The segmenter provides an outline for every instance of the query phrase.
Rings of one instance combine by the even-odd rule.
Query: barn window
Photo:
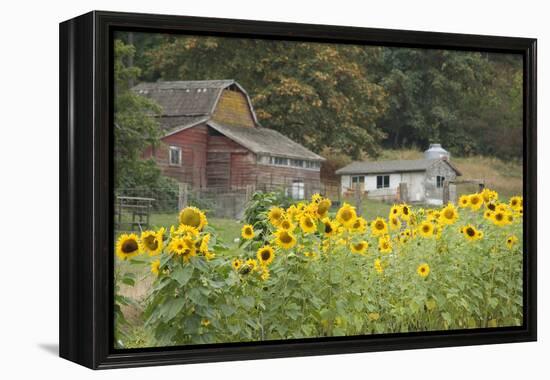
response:
[[[288,160],[287,158],[279,157],[271,157],[271,164],[278,165],[288,166]]]
[[[436,187],[439,188],[443,188],[444,180],[445,182],[445,177],[443,176],[437,176],[436,179]]]
[[[182,159],[181,155],[182,157],[181,147],[175,146],[170,146],[169,149],[169,165],[172,166],[181,166]]]
[[[291,166],[298,167],[303,167],[304,165],[304,160],[295,159],[291,159]]]
[[[296,200],[300,200],[304,199],[305,193],[305,189],[303,180],[293,180],[292,182],[291,193],[291,197]]]
[[[379,175],[381,176],[377,176],[377,189],[388,188],[390,187],[390,176],[388,175]]]
[[[352,184],[354,185],[358,183],[362,183],[361,184],[365,182],[365,177],[363,176],[352,176]]]

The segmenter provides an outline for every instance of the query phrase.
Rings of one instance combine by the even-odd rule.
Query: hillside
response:
[[[451,160],[463,174],[462,179],[480,179],[484,181],[487,187],[497,190],[502,196],[507,197],[522,193],[522,185],[523,181],[521,161],[511,161],[505,162],[497,158],[480,156],[460,157],[452,156]],[[423,157],[423,152],[414,150],[385,150],[380,159],[385,160],[408,159],[418,159]],[[471,188],[463,191],[471,191],[475,189]]]

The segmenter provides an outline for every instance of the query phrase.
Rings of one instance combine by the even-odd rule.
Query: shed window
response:
[[[445,177],[443,176],[437,176],[436,179],[436,187],[439,188],[443,188],[444,180],[445,182]]]
[[[170,166],[181,166],[182,160],[181,147],[175,146],[170,146],[169,149],[169,162]]]
[[[379,175],[381,176],[377,176],[377,189],[388,188],[390,187],[390,176],[388,175]]]
[[[365,177],[363,176],[352,176],[352,185],[359,183],[363,184],[365,181]]]

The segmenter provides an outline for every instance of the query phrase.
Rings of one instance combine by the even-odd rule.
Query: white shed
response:
[[[354,162],[336,171],[336,174],[341,176],[341,194],[352,193],[357,186],[362,191],[366,192],[369,198],[392,201],[397,199],[399,186],[402,183],[406,184],[407,192],[407,202],[421,202],[431,204],[442,204],[443,194],[443,186],[445,181],[453,181],[456,177],[461,175],[460,171],[450,163],[447,157],[428,158],[413,160],[373,161]]]

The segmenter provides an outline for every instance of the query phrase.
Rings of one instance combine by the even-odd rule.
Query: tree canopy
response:
[[[522,60],[520,55],[457,51],[251,39],[133,33],[131,40],[135,47],[135,58],[128,70],[137,70],[135,78],[142,81],[179,80],[235,79],[249,92],[260,123],[264,126],[275,129],[317,152],[327,149],[345,154],[355,159],[367,156],[376,158],[383,148],[426,148],[430,142],[440,142],[453,153],[461,156],[473,154],[489,155],[509,159],[521,158],[522,152]],[[128,42],[128,34],[122,34],[119,38]]]

